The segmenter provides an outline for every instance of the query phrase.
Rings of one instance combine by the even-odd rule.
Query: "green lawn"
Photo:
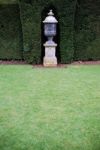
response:
[[[34,68],[29,65],[0,65],[0,150],[100,150],[100,65],[90,66],[69,66],[66,68]]]

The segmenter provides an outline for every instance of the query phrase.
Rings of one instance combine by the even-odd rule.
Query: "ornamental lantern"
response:
[[[48,39],[46,43],[44,45],[45,49],[45,53],[44,62],[43,61],[45,67],[46,66],[56,66],[57,64],[57,59],[55,55],[56,54],[56,50],[57,44],[53,41],[53,37],[56,36],[57,24],[58,22],[54,16],[54,14],[51,9],[49,13],[48,14],[48,15],[43,22],[44,24],[44,34]]]
[[[56,32],[57,24],[58,22],[54,16],[54,14],[51,9],[49,13],[48,14],[48,15],[43,22],[44,24],[44,34],[47,38],[48,36],[48,40],[53,40],[53,36],[56,36]]]

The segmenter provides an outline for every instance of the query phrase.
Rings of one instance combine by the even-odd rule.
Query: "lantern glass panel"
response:
[[[45,36],[55,36],[56,34],[56,24],[54,23],[46,23],[44,26],[44,32]]]

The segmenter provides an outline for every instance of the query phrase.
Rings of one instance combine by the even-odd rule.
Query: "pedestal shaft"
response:
[[[45,56],[43,60],[43,65],[48,67],[51,66],[57,66],[57,62],[56,53],[56,48],[57,44],[50,45],[48,44],[44,44],[45,48]]]

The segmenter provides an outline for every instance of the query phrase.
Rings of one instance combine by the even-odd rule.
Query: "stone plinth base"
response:
[[[57,58],[55,56],[54,58],[44,57],[44,60],[43,65],[46,67],[50,67],[57,66]]]
[[[47,67],[52,67],[55,66],[53,67],[57,66],[57,59],[55,53],[56,55],[56,48],[57,44],[53,42],[51,43],[47,42],[44,44],[45,48],[45,56],[43,60],[43,65]]]

